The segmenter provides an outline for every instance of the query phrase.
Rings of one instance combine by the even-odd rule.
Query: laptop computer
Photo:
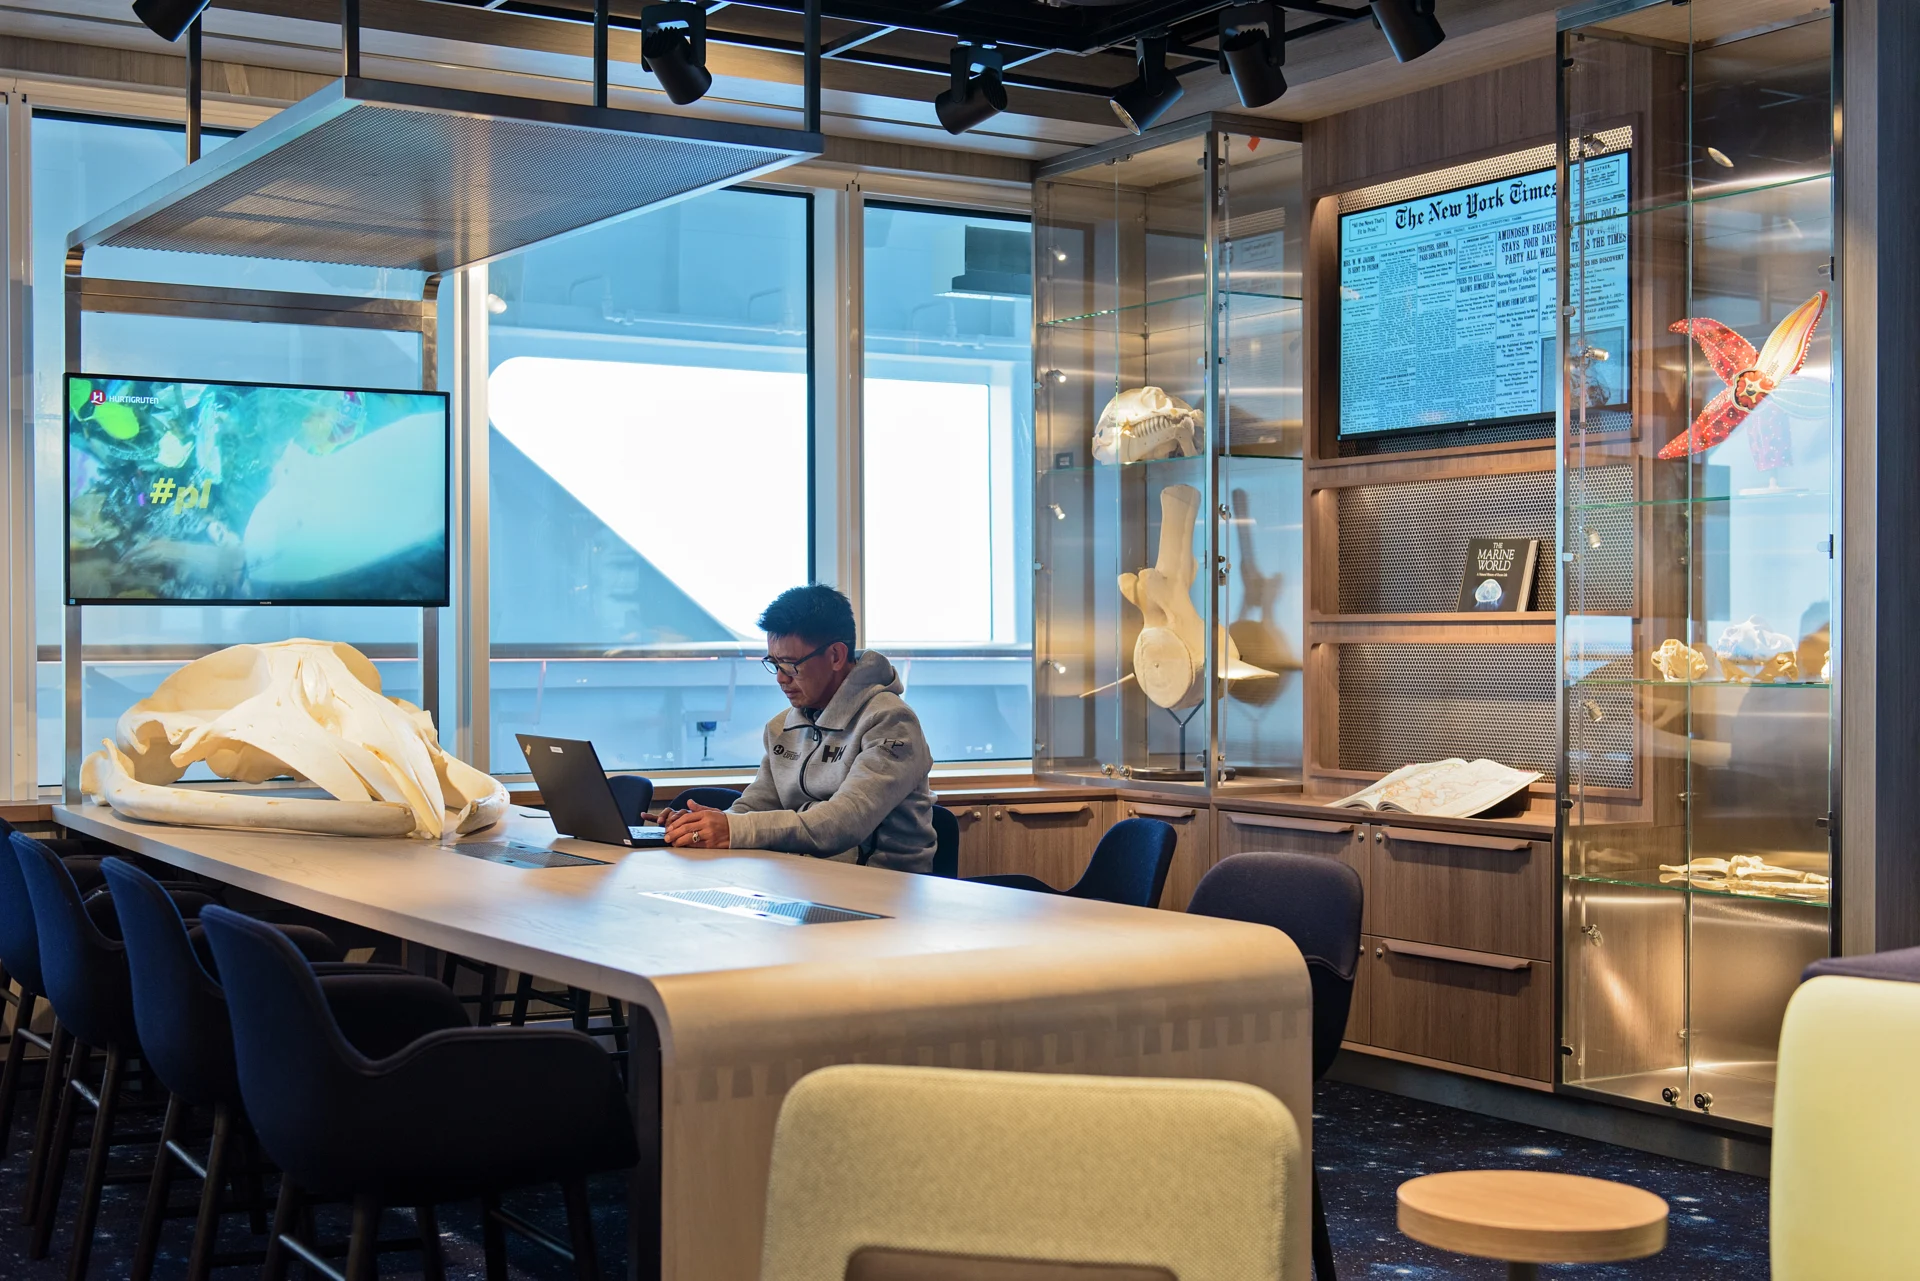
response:
[[[627,847],[664,846],[665,827],[627,825],[594,748],[589,741],[558,739],[521,734],[515,735],[559,835]]]

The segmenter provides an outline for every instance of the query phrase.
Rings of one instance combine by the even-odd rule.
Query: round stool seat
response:
[[[1521,1170],[1476,1170],[1435,1174],[1412,1179],[1397,1189],[1399,1231],[1416,1241],[1453,1252],[1521,1264],[1610,1262],[1644,1257],[1661,1251],[1666,1241],[1668,1205],[1661,1197],[1625,1184],[1582,1176]]]

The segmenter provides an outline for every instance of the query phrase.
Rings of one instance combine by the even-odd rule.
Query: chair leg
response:
[[[23,990],[18,999],[13,1030],[9,1040],[4,1069],[0,1071],[0,1158],[4,1158],[9,1148],[27,1041],[22,1033],[29,1029],[37,1002],[37,996]]]
[[[528,1009],[528,1005],[534,989],[534,975],[524,972],[519,975],[513,1000],[509,1024],[516,1027],[524,1026]]]
[[[567,990],[573,1029],[585,1034],[590,1031],[591,994],[583,989],[570,986]]]
[[[497,1194],[489,1194],[482,1197],[482,1232],[486,1274],[486,1281],[508,1281],[505,1230],[497,1216],[501,1207],[500,1198]]]
[[[119,1045],[108,1045],[105,1054],[105,1064],[94,1119],[88,1160],[84,1173],[81,1199],[77,1208],[67,1274],[69,1281],[84,1281],[89,1265],[94,1233],[106,1178],[122,1084],[126,1056]]]
[[[29,1176],[20,1216],[21,1224],[30,1224],[35,1220],[51,1148],[51,1138],[63,1092],[64,1074],[70,1062],[71,1038],[57,1018],[53,1026],[48,1057],[46,1062],[30,1159]]]
[[[497,1012],[499,968],[489,964],[481,966],[480,993],[476,1021],[477,1026],[486,1027],[494,1025],[497,1019]]]
[[[30,1242],[30,1258],[39,1259],[47,1257],[62,1194],[68,1159],[78,1118],[76,1084],[83,1080],[86,1067],[91,1057],[90,1048],[76,1041],[73,1046],[65,1079],[58,1089],[60,1097],[58,1111],[46,1159],[45,1174],[33,1216],[33,1231]]]
[[[231,1106],[224,1103],[215,1106],[214,1120],[188,1270],[188,1281],[206,1281],[212,1267],[212,1258],[219,1234],[220,1219],[219,1210],[221,1197],[225,1189],[227,1156],[231,1145],[234,1120]]]
[[[594,1239],[590,1200],[584,1178],[576,1178],[563,1183],[563,1193],[573,1254],[576,1281],[601,1281]]]
[[[1311,1245],[1314,1281],[1337,1281],[1334,1260],[1317,1173],[1311,1179]]]
[[[282,1237],[293,1231],[299,1197],[296,1186],[291,1179],[283,1175],[280,1185],[261,1273],[261,1281],[284,1281],[289,1253],[282,1243]]]
[[[148,1281],[156,1258],[170,1196],[172,1157],[169,1145],[177,1138],[186,1108],[178,1095],[170,1095],[163,1121],[160,1139],[156,1152],[135,1253],[129,1270],[128,1281]]]
[[[416,1206],[414,1213],[421,1244],[423,1281],[445,1281],[444,1255],[436,1210],[432,1205]]]
[[[351,1233],[344,1272],[345,1281],[377,1281],[378,1238],[381,1206],[376,1199],[367,1195],[359,1195],[353,1201]]]

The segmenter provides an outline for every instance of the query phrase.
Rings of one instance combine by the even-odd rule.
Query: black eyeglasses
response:
[[[768,655],[761,658],[761,664],[768,672],[777,676],[784,671],[790,678],[796,676],[800,666],[823,654],[837,642],[830,642],[817,648],[801,658],[795,659],[781,659]]]

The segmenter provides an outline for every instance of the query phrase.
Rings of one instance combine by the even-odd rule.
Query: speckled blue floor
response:
[[[1341,1084],[1321,1084],[1314,1121],[1316,1154],[1340,1276],[1349,1281],[1501,1278],[1502,1265],[1433,1251],[1402,1238],[1395,1228],[1395,1187],[1410,1176],[1443,1170],[1495,1166],[1557,1170],[1627,1181],[1665,1196],[1674,1209],[1668,1247],[1662,1255],[1629,1265],[1543,1268],[1545,1275],[1596,1281],[1717,1281],[1722,1278],[1754,1281],[1767,1275],[1767,1199],[1763,1181]],[[35,1099],[27,1095],[0,1173],[0,1277],[10,1281],[53,1281],[64,1276],[71,1213],[85,1152],[75,1153],[51,1258],[28,1260],[28,1232],[17,1222]],[[145,1193],[144,1184],[107,1188],[89,1276],[114,1281],[126,1275]],[[449,1281],[480,1281],[484,1274],[476,1206],[446,1206],[440,1212]],[[592,1188],[604,1275],[621,1278],[625,1267],[624,1179],[599,1179]],[[520,1193],[508,1205],[551,1233],[564,1238],[565,1220],[556,1191]],[[174,1219],[167,1224],[154,1281],[184,1276],[192,1220]],[[536,1247],[509,1236],[514,1278],[563,1278],[571,1269]],[[420,1276],[417,1254],[396,1252],[381,1258],[382,1281]],[[260,1244],[247,1234],[244,1214],[226,1218],[221,1249],[239,1250]],[[384,1235],[395,1238],[413,1231],[411,1215],[396,1210],[387,1214]],[[321,1233],[345,1240],[345,1215],[325,1213]],[[216,1271],[216,1278],[251,1277],[253,1268]],[[122,1149],[120,1167],[146,1155]],[[173,1194],[177,1203],[189,1199],[186,1179]]]
[[[1410,1177],[1456,1169],[1497,1167],[1547,1170],[1610,1179],[1638,1186],[1666,1198],[1672,1210],[1667,1250],[1649,1259],[1626,1264],[1542,1267],[1542,1275],[1590,1281],[1758,1281],[1768,1275],[1766,1181],[1334,1082],[1322,1082],[1316,1096],[1315,1156],[1341,1281],[1377,1281],[1388,1278],[1472,1280],[1504,1278],[1504,1265],[1450,1254],[1416,1244],[1397,1233],[1395,1188]]]

